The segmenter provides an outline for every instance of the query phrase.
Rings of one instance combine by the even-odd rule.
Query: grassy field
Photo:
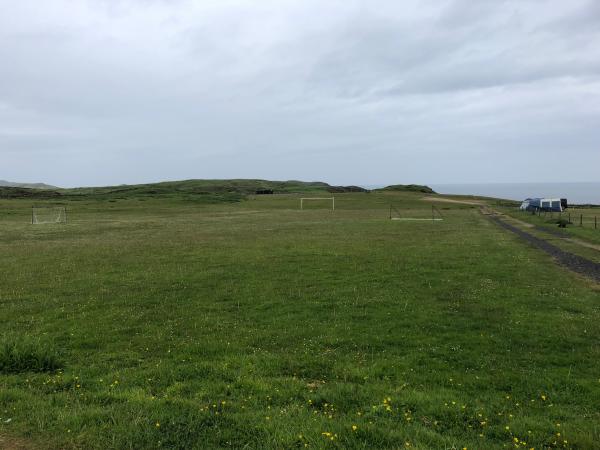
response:
[[[38,448],[142,449],[147,448],[435,448],[499,449],[508,448],[598,448],[600,440],[600,288],[558,267],[550,258],[490,222],[474,206],[434,202],[445,218],[440,222],[388,220],[390,203],[407,216],[427,217],[432,207],[420,193],[381,192],[337,194],[335,212],[314,205],[300,212],[298,195],[255,196],[242,201],[229,195],[211,202],[194,201],[188,196],[59,199],[69,209],[69,224],[29,225],[31,200],[0,199],[0,436],[17,437]]]

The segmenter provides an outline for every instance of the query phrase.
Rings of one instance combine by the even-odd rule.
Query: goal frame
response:
[[[47,205],[42,206],[38,205],[32,205],[31,212],[31,224],[34,225],[42,224],[59,223],[68,223],[67,207],[63,205]],[[36,219],[36,210],[60,210],[58,218],[59,217],[65,218],[63,220],[47,221],[41,221],[41,222]]]
[[[438,208],[431,204],[431,218],[421,217],[402,217],[400,212],[398,210],[394,205],[390,204],[389,215],[389,220],[400,221],[421,221],[434,223],[438,221],[444,221],[444,216]],[[394,217],[392,213],[396,213],[399,217]]]
[[[318,200],[322,201],[326,200],[330,200],[331,202],[331,210],[335,212],[335,197],[331,196],[333,197],[304,197],[300,198],[300,209],[303,210],[304,202],[305,200],[309,200],[309,201],[313,200],[317,201]]]

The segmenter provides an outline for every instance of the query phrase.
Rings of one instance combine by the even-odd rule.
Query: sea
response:
[[[514,200],[522,200],[535,197],[564,198],[571,204],[591,204],[600,205],[600,182],[567,182],[563,183],[497,183],[475,184],[427,184],[438,193],[443,194],[472,195],[486,196]]]

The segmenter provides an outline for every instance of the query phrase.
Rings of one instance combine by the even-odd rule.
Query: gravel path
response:
[[[493,215],[487,215],[491,220],[504,228],[513,232],[533,245],[541,249],[552,256],[563,266],[573,271],[600,282],[600,264],[577,255],[565,251],[548,242],[545,240],[532,235],[508,223]]]

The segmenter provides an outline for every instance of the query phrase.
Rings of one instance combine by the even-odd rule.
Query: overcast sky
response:
[[[600,1],[596,0],[415,0],[365,1],[343,0],[180,0],[0,0],[0,179],[27,182],[44,182],[61,186],[100,185],[197,178],[252,178],[322,180],[338,184],[435,183],[539,181],[600,181]]]

